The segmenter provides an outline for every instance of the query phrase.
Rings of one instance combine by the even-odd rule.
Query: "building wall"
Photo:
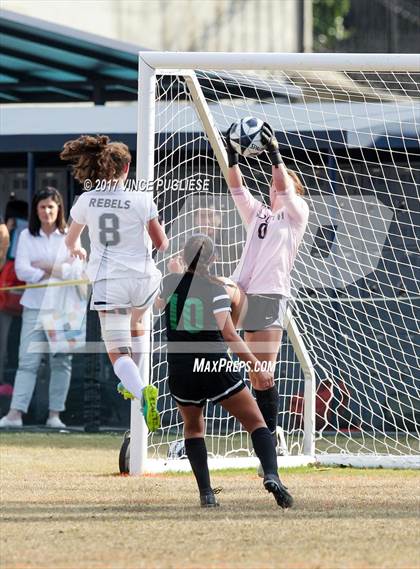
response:
[[[337,46],[337,51],[356,52],[370,52],[419,53],[420,49],[420,0],[378,0],[367,2],[352,0],[350,12],[345,20],[345,24],[350,30],[350,36]]]
[[[295,0],[71,0],[36,0],[2,0],[2,8],[109,37],[135,43],[151,49],[166,50],[245,51],[298,51],[298,18],[299,2]]]

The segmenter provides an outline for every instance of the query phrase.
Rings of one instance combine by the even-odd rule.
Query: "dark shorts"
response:
[[[218,371],[206,371],[202,369],[194,371],[193,363],[193,359],[188,358],[184,365],[180,365],[179,359],[175,366],[169,362],[169,378],[168,383],[170,392],[175,401],[180,405],[187,406],[191,405],[201,407],[205,405],[206,401],[210,401],[214,404],[219,403],[237,393],[246,387],[242,377],[238,372],[226,370]],[[197,355],[198,361],[203,357],[206,361],[210,362],[210,369],[215,361],[218,366],[218,359],[208,355]],[[230,361],[229,357],[226,353],[225,357]]]
[[[248,332],[253,332],[273,328],[283,329],[288,300],[287,298],[279,295],[272,296],[268,295],[259,295],[247,294],[248,306],[247,312],[242,325],[243,329]]]

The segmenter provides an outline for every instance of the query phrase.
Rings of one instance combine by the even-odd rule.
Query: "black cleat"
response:
[[[284,486],[277,475],[269,474],[264,477],[264,481],[263,483],[266,490],[274,495],[277,503],[281,508],[285,509],[290,508],[293,504],[293,499],[287,490],[287,487]]]
[[[210,490],[203,492],[205,493],[200,493],[200,501],[201,507],[206,508],[219,507],[220,505],[215,496],[215,491],[217,494],[219,489],[212,490],[214,489],[210,489]]]

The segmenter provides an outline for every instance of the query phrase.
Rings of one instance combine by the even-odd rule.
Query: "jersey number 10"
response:
[[[183,307],[182,316],[184,328],[187,332],[198,332],[202,330],[204,325],[203,316],[203,302],[198,298],[193,298],[191,297],[186,299]],[[172,330],[177,330],[179,321],[177,317],[178,297],[178,293],[173,293],[170,298],[170,304],[169,308],[170,316],[170,325]]]

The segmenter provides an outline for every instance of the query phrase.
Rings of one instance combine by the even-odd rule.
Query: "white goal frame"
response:
[[[197,112],[225,179],[227,172],[227,160],[224,145],[214,125],[194,70],[229,70],[276,69],[284,71],[309,70],[332,71],[420,71],[420,56],[416,54],[323,54],[186,52],[149,52],[139,52],[138,120],[136,176],[138,181],[153,181],[154,170],[155,132],[155,94],[157,74],[176,74],[185,78]],[[304,433],[303,456],[282,457],[281,461],[283,466],[293,466],[311,463],[318,461],[331,464],[350,464],[355,466],[410,467],[420,467],[420,459],[415,456],[398,456],[398,461],[382,456],[315,455],[315,374],[311,359],[292,315],[288,312],[287,323],[287,333],[303,372],[304,378]],[[147,431],[143,420],[139,419],[139,401],[132,401],[131,413],[130,474],[140,474],[164,469],[164,460],[147,460]],[[228,468],[234,466],[246,467],[258,463],[256,458],[223,458],[209,460],[210,468]],[[143,379],[149,381],[151,359],[149,354],[142,371]],[[189,468],[188,461],[173,461],[179,463],[174,468],[184,470]]]

